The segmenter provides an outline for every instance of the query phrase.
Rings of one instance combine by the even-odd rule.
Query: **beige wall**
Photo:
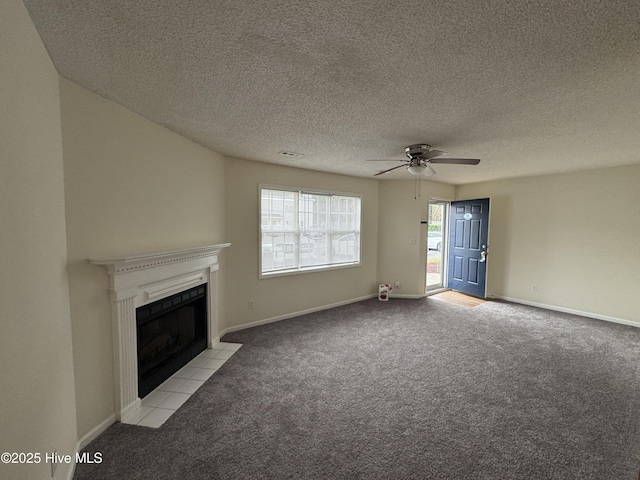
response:
[[[89,257],[214,244],[224,242],[224,158],[69,81],[61,79],[63,151],[64,155],[69,274],[78,414],[78,436],[82,437],[114,413],[111,328],[107,273],[105,269],[86,263]]]
[[[226,252],[227,310],[221,328],[228,328],[321,307],[370,295],[376,291],[378,208],[378,181],[367,179],[350,177],[229,158],[226,167],[226,226],[227,240],[233,244]],[[358,267],[262,279],[258,279],[258,256],[259,252],[258,227],[258,183],[329,190],[362,194],[362,265]],[[248,301],[254,301],[254,310],[248,309]]]
[[[488,275],[488,294],[640,323],[640,209],[640,165],[499,181],[460,186],[456,190],[458,199],[491,197],[491,206]],[[531,288],[535,283],[537,290]]]
[[[423,179],[420,188],[420,196],[416,200],[414,180],[380,180],[380,214],[378,240],[379,244],[378,257],[378,283],[388,283],[393,286],[396,280],[400,280],[400,288],[393,288],[392,295],[400,296],[405,295],[413,297],[424,296],[426,289],[426,257],[427,225],[420,222],[428,220],[428,209],[429,197],[452,200],[455,198],[455,187]],[[409,242],[415,239],[415,243]]]
[[[17,0],[0,1],[0,222],[3,226],[0,230],[0,304],[2,333],[0,340],[0,452],[50,452],[55,449],[61,454],[74,454],[76,443],[76,429],[74,385],[68,286],[66,271],[66,243],[58,76],[21,2]],[[24,465],[0,464],[0,478],[22,479],[51,478],[51,468],[42,457],[40,464]],[[71,465],[60,465],[54,478],[67,478]]]

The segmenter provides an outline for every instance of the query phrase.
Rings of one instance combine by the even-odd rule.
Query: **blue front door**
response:
[[[451,289],[482,298],[486,296],[486,263],[488,239],[489,219],[489,198],[475,200],[455,201],[451,203],[451,216],[450,221],[447,286]]]

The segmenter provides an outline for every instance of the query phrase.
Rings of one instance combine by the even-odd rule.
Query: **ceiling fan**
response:
[[[426,177],[436,173],[430,164],[447,164],[470,165],[476,165],[480,163],[480,159],[452,158],[440,158],[447,154],[443,151],[432,149],[431,145],[427,144],[414,144],[405,148],[405,153],[408,159],[397,160],[389,159],[370,159],[366,161],[399,161],[403,164],[378,172],[374,176],[380,175],[405,166],[410,173],[416,175],[425,174]]]

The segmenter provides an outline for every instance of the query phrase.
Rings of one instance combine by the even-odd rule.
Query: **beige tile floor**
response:
[[[210,349],[204,351],[168,379],[142,400],[141,407],[122,420],[123,423],[156,428],[160,427],[174,412],[178,410],[197,389],[211,376],[240,348],[243,344],[220,342]]]

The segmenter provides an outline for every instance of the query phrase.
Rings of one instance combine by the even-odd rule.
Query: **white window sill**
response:
[[[281,270],[270,272],[261,272],[259,275],[259,279],[265,279],[278,277],[311,273],[357,267],[361,266],[361,262],[353,262],[351,263],[346,263],[327,266],[316,266],[296,268],[295,269]]]

